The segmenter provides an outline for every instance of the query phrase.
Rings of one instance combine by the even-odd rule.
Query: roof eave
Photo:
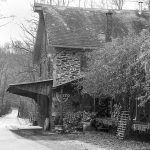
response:
[[[87,46],[88,47],[84,46],[78,46],[64,45],[57,45],[53,44],[55,45],[51,45],[52,47],[59,48],[68,48],[81,49],[89,49],[93,50],[94,49],[98,49],[100,47],[96,47],[92,46],[93,47]]]
[[[44,80],[31,82],[27,82],[15,84],[11,84],[8,86],[13,86],[16,85],[14,86],[23,85],[28,85],[32,84],[45,83],[53,82],[53,79],[47,79],[49,80]]]

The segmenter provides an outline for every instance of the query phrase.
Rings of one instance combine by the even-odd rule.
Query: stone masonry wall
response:
[[[53,74],[54,82],[54,86],[60,85],[68,82],[79,78],[80,76],[80,62],[81,52],[82,54],[81,50],[65,49],[56,49],[56,57],[54,61],[54,70]]]

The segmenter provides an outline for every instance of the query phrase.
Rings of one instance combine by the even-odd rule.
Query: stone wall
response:
[[[63,48],[65,49],[56,49],[56,56],[54,60],[54,69],[53,74],[54,82],[54,86],[57,86],[79,78],[81,76],[80,71],[80,62],[81,54],[82,54],[81,50],[67,49]]]

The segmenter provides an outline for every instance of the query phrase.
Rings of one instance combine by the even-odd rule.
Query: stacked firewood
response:
[[[76,112],[69,112],[64,115],[63,121],[63,125],[65,132],[73,132],[78,130],[82,130],[83,126],[83,122],[88,122],[86,121],[90,122],[95,115],[95,113],[92,113],[83,111],[80,111]]]

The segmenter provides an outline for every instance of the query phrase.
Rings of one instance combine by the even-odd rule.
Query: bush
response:
[[[71,132],[76,130],[80,130],[82,127],[83,122],[87,122],[87,121],[89,122],[94,118],[96,114],[94,113],[87,112],[83,111],[84,112],[80,111],[79,112],[73,113],[74,112],[69,112],[66,114],[65,115],[63,119],[63,124],[65,132]]]

